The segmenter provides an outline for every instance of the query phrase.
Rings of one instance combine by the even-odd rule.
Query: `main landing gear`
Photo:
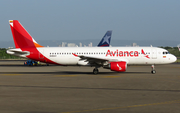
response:
[[[94,75],[98,74],[99,71],[98,68],[94,68],[93,70],[93,74],[96,74]]]
[[[154,65],[151,66],[152,70],[151,73],[154,74],[156,73]]]

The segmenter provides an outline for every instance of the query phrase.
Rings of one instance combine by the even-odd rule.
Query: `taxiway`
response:
[[[23,66],[23,61],[0,61],[0,112],[3,113],[13,112],[22,113],[102,113],[127,113],[131,112],[136,113],[150,113],[154,112],[159,113],[159,112],[166,113],[179,113],[180,109],[180,64],[176,64],[162,65],[155,66],[157,73],[152,75],[150,72],[152,67],[148,66],[132,66],[128,67],[127,72],[121,73],[113,72],[109,70],[101,68],[99,69],[100,73],[97,75],[92,74],[93,67],[75,67],[69,66],[69,67],[50,65],[52,66]]]

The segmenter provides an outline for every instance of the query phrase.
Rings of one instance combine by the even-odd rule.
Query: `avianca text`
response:
[[[108,50],[106,54],[106,56],[113,56],[126,57],[124,56],[131,57],[138,57],[139,55],[138,51],[120,51],[117,49],[116,51],[112,51]]]

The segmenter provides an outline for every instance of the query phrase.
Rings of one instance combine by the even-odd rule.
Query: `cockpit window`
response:
[[[167,51],[166,51],[164,52],[162,53],[164,54],[171,54]]]

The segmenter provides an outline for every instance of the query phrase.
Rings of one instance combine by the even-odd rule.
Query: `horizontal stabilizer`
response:
[[[25,57],[31,54],[29,53],[31,52],[25,51],[20,50],[22,49],[10,49],[6,51],[7,53],[8,54],[9,54],[21,57]]]

